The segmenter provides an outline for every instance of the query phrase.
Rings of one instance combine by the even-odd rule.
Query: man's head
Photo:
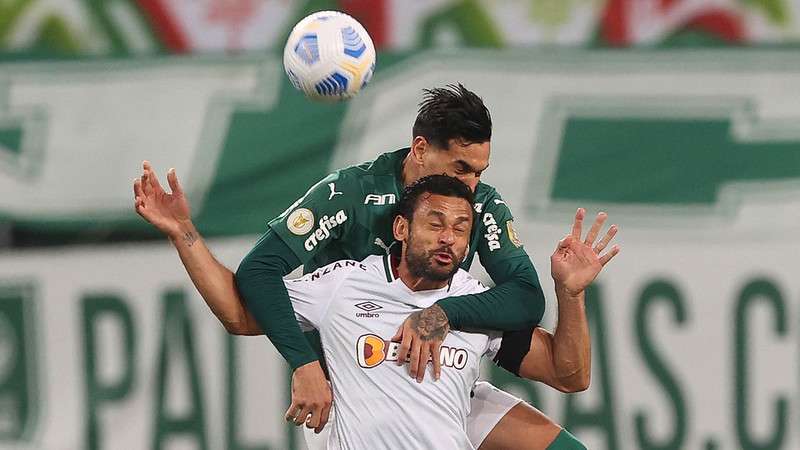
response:
[[[488,167],[492,124],[489,112],[481,98],[461,85],[457,84],[438,88],[424,90],[423,98],[414,124],[410,160],[416,166],[415,171],[418,177],[435,174],[445,174],[459,179],[466,184],[474,191],[479,181],[482,172]]]
[[[419,179],[407,187],[398,205],[398,210],[393,225],[394,238],[401,242],[401,266],[405,264],[412,276],[434,282],[442,282],[448,280],[457,271],[467,252],[473,219],[473,194],[467,185],[455,178],[443,175],[431,175]]]

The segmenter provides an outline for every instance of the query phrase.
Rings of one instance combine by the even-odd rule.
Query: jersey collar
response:
[[[382,256],[385,277],[386,275],[387,282],[391,283],[398,279],[395,275],[390,252]],[[447,292],[449,292],[452,286],[454,276],[448,280],[447,288]],[[406,285],[403,283],[404,287]]]

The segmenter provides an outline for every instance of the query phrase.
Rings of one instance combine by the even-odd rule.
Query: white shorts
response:
[[[471,409],[467,419],[467,434],[473,446],[477,449],[486,437],[503,417],[515,406],[523,400],[501,390],[489,383],[484,381],[478,381],[473,387],[473,395],[470,404]]]
[[[509,410],[522,401],[522,400],[484,381],[478,381],[473,387],[470,406],[470,412],[467,418],[467,434],[474,448],[478,448],[486,437]],[[303,426],[306,443],[308,450],[326,450],[328,441],[334,421],[333,416],[333,410],[331,410],[328,423],[320,434],[316,434],[310,429]]]

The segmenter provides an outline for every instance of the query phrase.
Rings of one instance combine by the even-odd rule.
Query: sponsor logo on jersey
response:
[[[300,282],[314,281],[339,269],[349,267],[357,267],[364,271],[368,270],[367,266],[360,262],[349,260],[341,260],[327,266],[320,268],[313,272],[305,275],[299,278],[292,279],[291,282],[299,283]]]
[[[314,214],[308,208],[298,208],[288,215],[286,222],[287,228],[294,234],[299,236],[307,234],[313,228],[314,222]]]
[[[365,368],[372,368],[377,366],[386,361],[394,362],[398,360],[398,353],[401,343],[385,340],[378,336],[373,334],[367,334],[359,337],[356,347],[357,355],[357,359],[360,367]],[[446,346],[441,346],[440,355],[440,364],[445,367],[451,367],[460,370],[467,366],[468,358],[468,353],[466,349]],[[409,355],[405,355],[405,361],[408,361]]]
[[[370,301],[367,301],[356,304],[355,307],[362,310],[364,312],[358,312],[354,315],[358,318],[376,318],[380,317],[380,313],[373,312],[382,308],[383,307]]]
[[[513,220],[509,220],[506,222],[506,226],[508,233],[509,238],[513,245],[517,247],[521,247],[522,243],[516,231],[513,226]]]
[[[339,191],[336,191],[335,183],[331,182],[332,183],[328,183],[328,186],[331,192],[330,191],[329,197],[329,201],[333,199],[336,195],[343,195],[343,193]]]
[[[474,206],[474,208],[477,213],[481,213],[483,208],[483,203],[475,203]]]
[[[490,252],[494,251],[501,248],[500,235],[502,233],[502,229],[498,226],[496,221],[491,213],[486,213],[483,217],[483,222],[486,227],[486,234],[484,234],[485,239],[486,238]]]
[[[385,244],[381,238],[375,238],[374,243],[374,244],[384,250],[386,254],[390,253],[391,246],[394,245],[396,241],[394,241],[388,245]]]
[[[370,204],[374,204],[379,206],[396,203],[396,195],[392,193],[387,194],[369,194],[365,196],[364,203],[365,205]]]
[[[331,216],[326,215],[320,218],[318,224],[318,228],[306,239],[304,247],[307,251],[311,251],[322,241],[328,239],[331,235],[331,230],[347,221],[348,218],[344,210],[340,210]]]

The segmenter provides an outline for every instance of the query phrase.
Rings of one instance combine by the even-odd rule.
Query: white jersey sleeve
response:
[[[341,260],[320,268],[299,278],[284,280],[295,314],[295,316],[303,331],[308,331],[312,329],[321,327],[330,304],[335,297],[336,292],[352,270],[360,265],[359,261]]]

